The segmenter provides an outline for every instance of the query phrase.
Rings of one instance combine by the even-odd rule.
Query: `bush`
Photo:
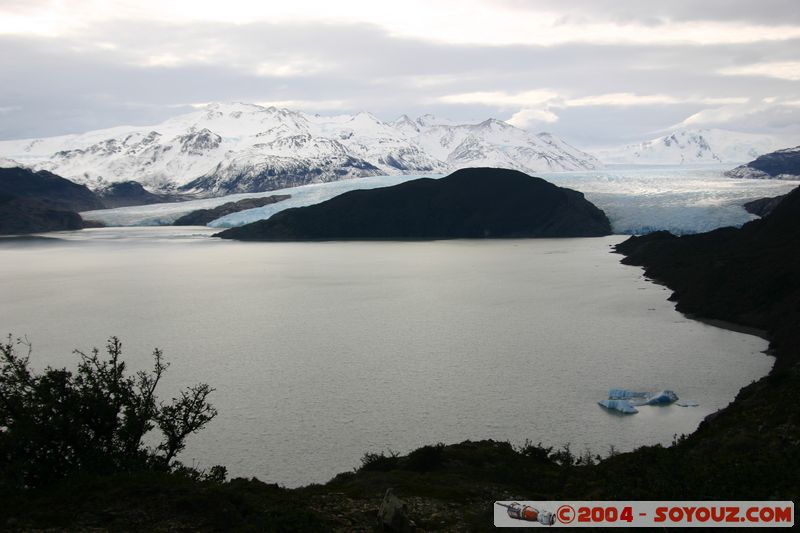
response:
[[[214,389],[205,383],[189,387],[167,403],[158,401],[156,389],[168,366],[158,348],[153,351],[154,366],[150,372],[141,371],[132,376],[126,376],[121,343],[115,336],[109,339],[103,357],[96,348],[89,354],[77,351],[80,361],[75,372],[47,367],[40,375],[29,369],[31,343],[9,336],[5,342],[0,342],[0,483],[20,487],[36,487],[77,473],[104,474],[145,469],[170,471],[178,466],[175,456],[184,449],[187,437],[203,428],[218,413],[206,399]],[[156,429],[161,438],[153,448],[143,444],[144,436]],[[209,478],[218,478],[221,470],[212,468]],[[19,347],[27,348],[27,356],[18,354]]]
[[[544,447],[540,440],[538,444],[534,444],[530,439],[526,439],[524,443],[519,448],[515,450],[522,455],[535,459],[542,462],[549,462],[553,448],[551,447]]]
[[[417,449],[409,453],[404,469],[422,472],[431,471],[441,466],[444,461],[444,450],[445,446],[442,442],[435,445],[427,445]]]
[[[361,460],[361,466],[359,470],[364,471],[389,471],[397,468],[399,462],[398,453],[390,450],[387,455],[382,452],[378,453],[370,452],[365,453]]]
[[[551,461],[559,465],[569,467],[575,465],[578,461],[578,460],[571,450],[571,444],[567,443],[562,446],[562,448],[551,453],[549,457]]]

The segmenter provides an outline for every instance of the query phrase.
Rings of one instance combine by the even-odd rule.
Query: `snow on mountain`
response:
[[[770,152],[784,145],[779,139],[766,135],[752,134],[716,129],[698,129],[696,130],[678,130],[667,135],[639,143],[597,152],[600,158],[605,163],[638,164],[692,164],[715,163],[736,163],[749,161],[762,154]]]
[[[725,172],[726,176],[734,178],[755,179],[765,179],[796,180],[800,179],[800,145],[792,148],[788,148],[765,154],[746,164],[737,167],[729,171]]]
[[[171,118],[157,125],[144,127],[123,126],[79,134],[37,139],[0,141],[0,153],[37,169],[44,169],[95,188],[121,181],[138,181],[152,191],[179,190],[207,196],[244,192],[264,191],[293,186],[369,176],[414,173],[444,173],[470,166],[493,166],[516,169],[528,172],[591,169],[599,167],[597,159],[548,134],[534,134],[494,119],[475,124],[460,124],[427,115],[414,119],[404,116],[392,123],[383,122],[372,114],[363,112],[354,115],[320,116],[279,108],[240,103],[224,104],[214,103],[190,113]]]
[[[9,168],[22,167],[25,166],[21,164],[16,161],[4,157],[0,157],[0,168]]]

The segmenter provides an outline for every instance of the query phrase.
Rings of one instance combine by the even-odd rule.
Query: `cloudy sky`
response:
[[[712,127],[775,135],[800,144],[800,7],[797,0],[406,0],[402,1],[320,0],[262,1],[206,0],[0,0],[0,139],[55,135],[123,124],[149,125],[211,101],[240,101],[278,105],[324,114],[367,110],[388,121],[403,113],[413,116],[429,113],[460,120],[481,120],[492,116],[535,131],[551,131],[582,148],[596,148],[656,136],[676,127]]]

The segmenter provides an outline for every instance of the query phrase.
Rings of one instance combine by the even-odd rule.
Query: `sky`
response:
[[[369,111],[385,120],[430,113],[455,120],[478,121],[493,117],[533,131],[550,131],[581,148],[601,148],[659,136],[677,128],[717,128],[774,135],[800,145],[800,7],[797,0],[419,0],[389,1],[335,0],[248,1],[238,0],[0,0],[0,139],[26,138],[79,132],[126,124],[147,126],[214,101],[259,103],[323,114]]]

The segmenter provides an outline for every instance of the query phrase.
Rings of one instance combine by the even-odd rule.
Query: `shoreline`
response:
[[[733,322],[720,319],[709,318],[688,313],[682,313],[686,318],[711,326],[739,333],[755,336],[763,339],[769,342],[771,341],[767,330],[757,328],[740,324]],[[769,348],[762,353],[775,357]]]
[[[458,444],[421,446],[403,455],[365,452],[360,468],[342,471],[324,483],[310,483],[292,489],[253,479],[236,478],[222,483],[189,480],[170,474],[131,474],[73,481],[60,491],[8,494],[8,515],[24,528],[54,527],[161,530],[180,524],[188,529],[243,528],[263,529],[265,524],[291,531],[374,531],[382,498],[389,487],[408,507],[408,514],[422,530],[485,530],[491,522],[491,502],[499,500],[749,500],[770,499],[795,500],[800,494],[796,465],[797,449],[786,445],[786,439],[798,438],[795,419],[798,372],[777,375],[775,363],[769,373],[740,388],[729,405],[714,412],[688,435],[676,436],[671,446],[647,445],[603,458],[587,457],[579,450],[557,449],[534,445],[543,435],[530,425],[531,441],[520,446],[506,441],[464,441]],[[686,319],[772,341],[768,333],[754,327],[679,311]],[[669,287],[667,283],[645,275],[649,282]],[[774,361],[793,355],[779,351]],[[152,494],[160,500],[154,508]]]

